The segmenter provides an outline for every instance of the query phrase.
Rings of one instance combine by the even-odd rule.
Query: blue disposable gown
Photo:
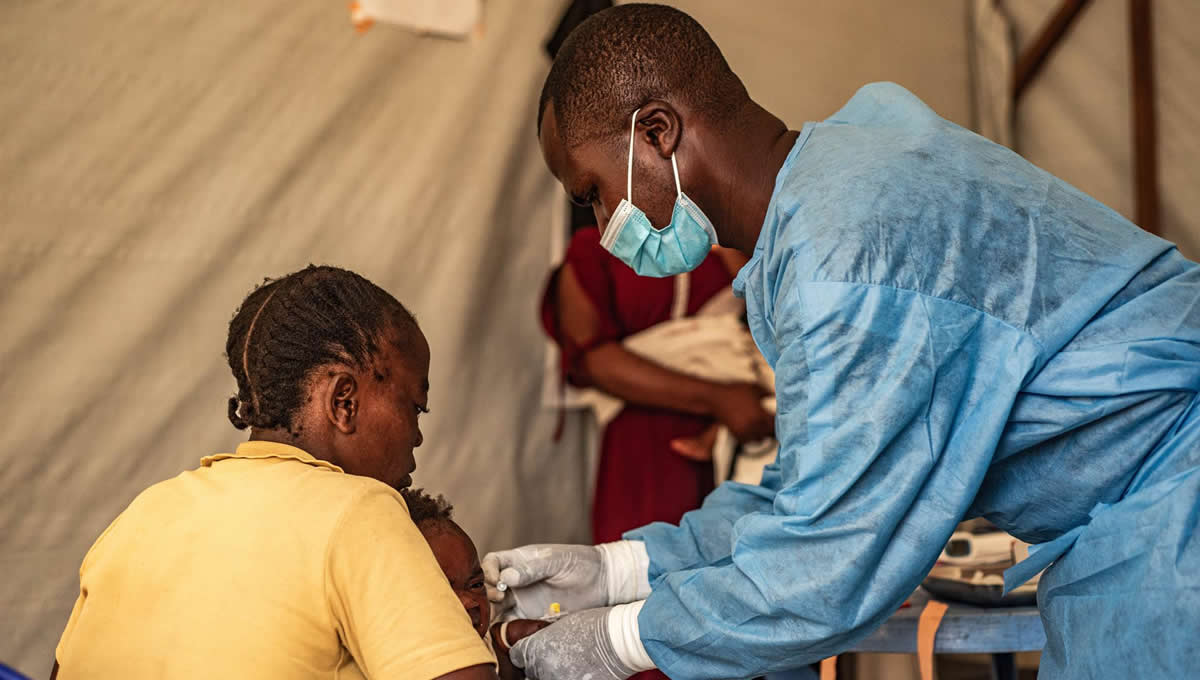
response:
[[[725,483],[677,527],[655,523],[627,535],[648,545],[653,590],[638,619],[649,656],[674,680],[750,677],[799,666],[844,651],[887,619],[922,580],[960,519],[982,515],[1023,540],[1048,544],[1015,570],[1036,571],[1057,559],[1041,580],[1039,599],[1048,636],[1041,672],[1048,678],[1194,677],[1200,651],[1200,543],[1193,534],[1200,519],[1200,267],[1103,205],[1003,148],[938,117],[912,94],[890,83],[865,86],[832,119],[805,126],[779,173],[755,254],[737,278],[755,340],[777,373],[779,457],[758,486]]]

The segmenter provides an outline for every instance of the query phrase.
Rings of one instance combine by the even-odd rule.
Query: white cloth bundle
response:
[[[657,324],[624,339],[621,344],[629,351],[664,367],[701,379],[717,382],[757,383],[773,396],[775,375],[757,348],[750,333],[740,321],[741,303],[728,290],[713,297],[694,316],[677,318]],[[746,444],[734,470],[732,480],[753,484],[761,482],[762,467],[774,460],[777,446],[773,440]],[[599,427],[604,429],[626,405],[621,399],[594,388],[580,392],[580,402],[592,409]],[[719,484],[726,479],[737,443],[727,429],[722,427],[718,432],[713,452],[714,479]],[[763,400],[764,408],[775,413],[775,398],[771,396]]]

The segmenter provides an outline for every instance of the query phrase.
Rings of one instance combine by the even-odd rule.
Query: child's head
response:
[[[427,410],[429,347],[413,316],[390,294],[354,272],[327,266],[313,266],[265,283],[249,294],[230,323],[225,353],[239,389],[229,403],[229,419],[238,429],[252,428],[252,438],[289,442],[352,473],[372,477],[397,488],[409,485],[415,465],[413,449],[422,443],[417,415]]]
[[[483,573],[476,548],[469,536],[452,519],[452,506],[442,497],[433,498],[421,489],[402,489],[402,493],[414,522],[425,538],[452,588],[461,601],[478,633],[483,638],[487,633],[490,622],[490,605],[487,599]]]

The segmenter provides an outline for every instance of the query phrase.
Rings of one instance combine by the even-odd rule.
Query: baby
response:
[[[513,666],[508,657],[508,650],[521,639],[547,626],[550,622],[533,620],[515,620],[492,627],[490,603],[487,598],[484,577],[476,547],[470,537],[452,518],[453,507],[441,496],[434,498],[420,489],[402,489],[401,492],[408,506],[411,518],[427,542],[453,590],[459,598],[479,635],[494,649],[499,665],[499,674],[502,680],[518,680],[524,677],[520,669]]]

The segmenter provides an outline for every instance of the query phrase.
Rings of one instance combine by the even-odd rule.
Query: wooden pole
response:
[[[1154,88],[1151,0],[1130,0],[1132,122],[1135,195],[1135,220],[1138,225],[1153,234],[1159,234],[1159,199],[1157,149],[1157,127]]]
[[[1021,54],[1014,69],[1012,88],[1012,100],[1016,102],[1040,70],[1049,54],[1056,46],[1082,10],[1089,4],[1090,0],[1063,0],[1057,11],[1035,39],[1032,45]]]

